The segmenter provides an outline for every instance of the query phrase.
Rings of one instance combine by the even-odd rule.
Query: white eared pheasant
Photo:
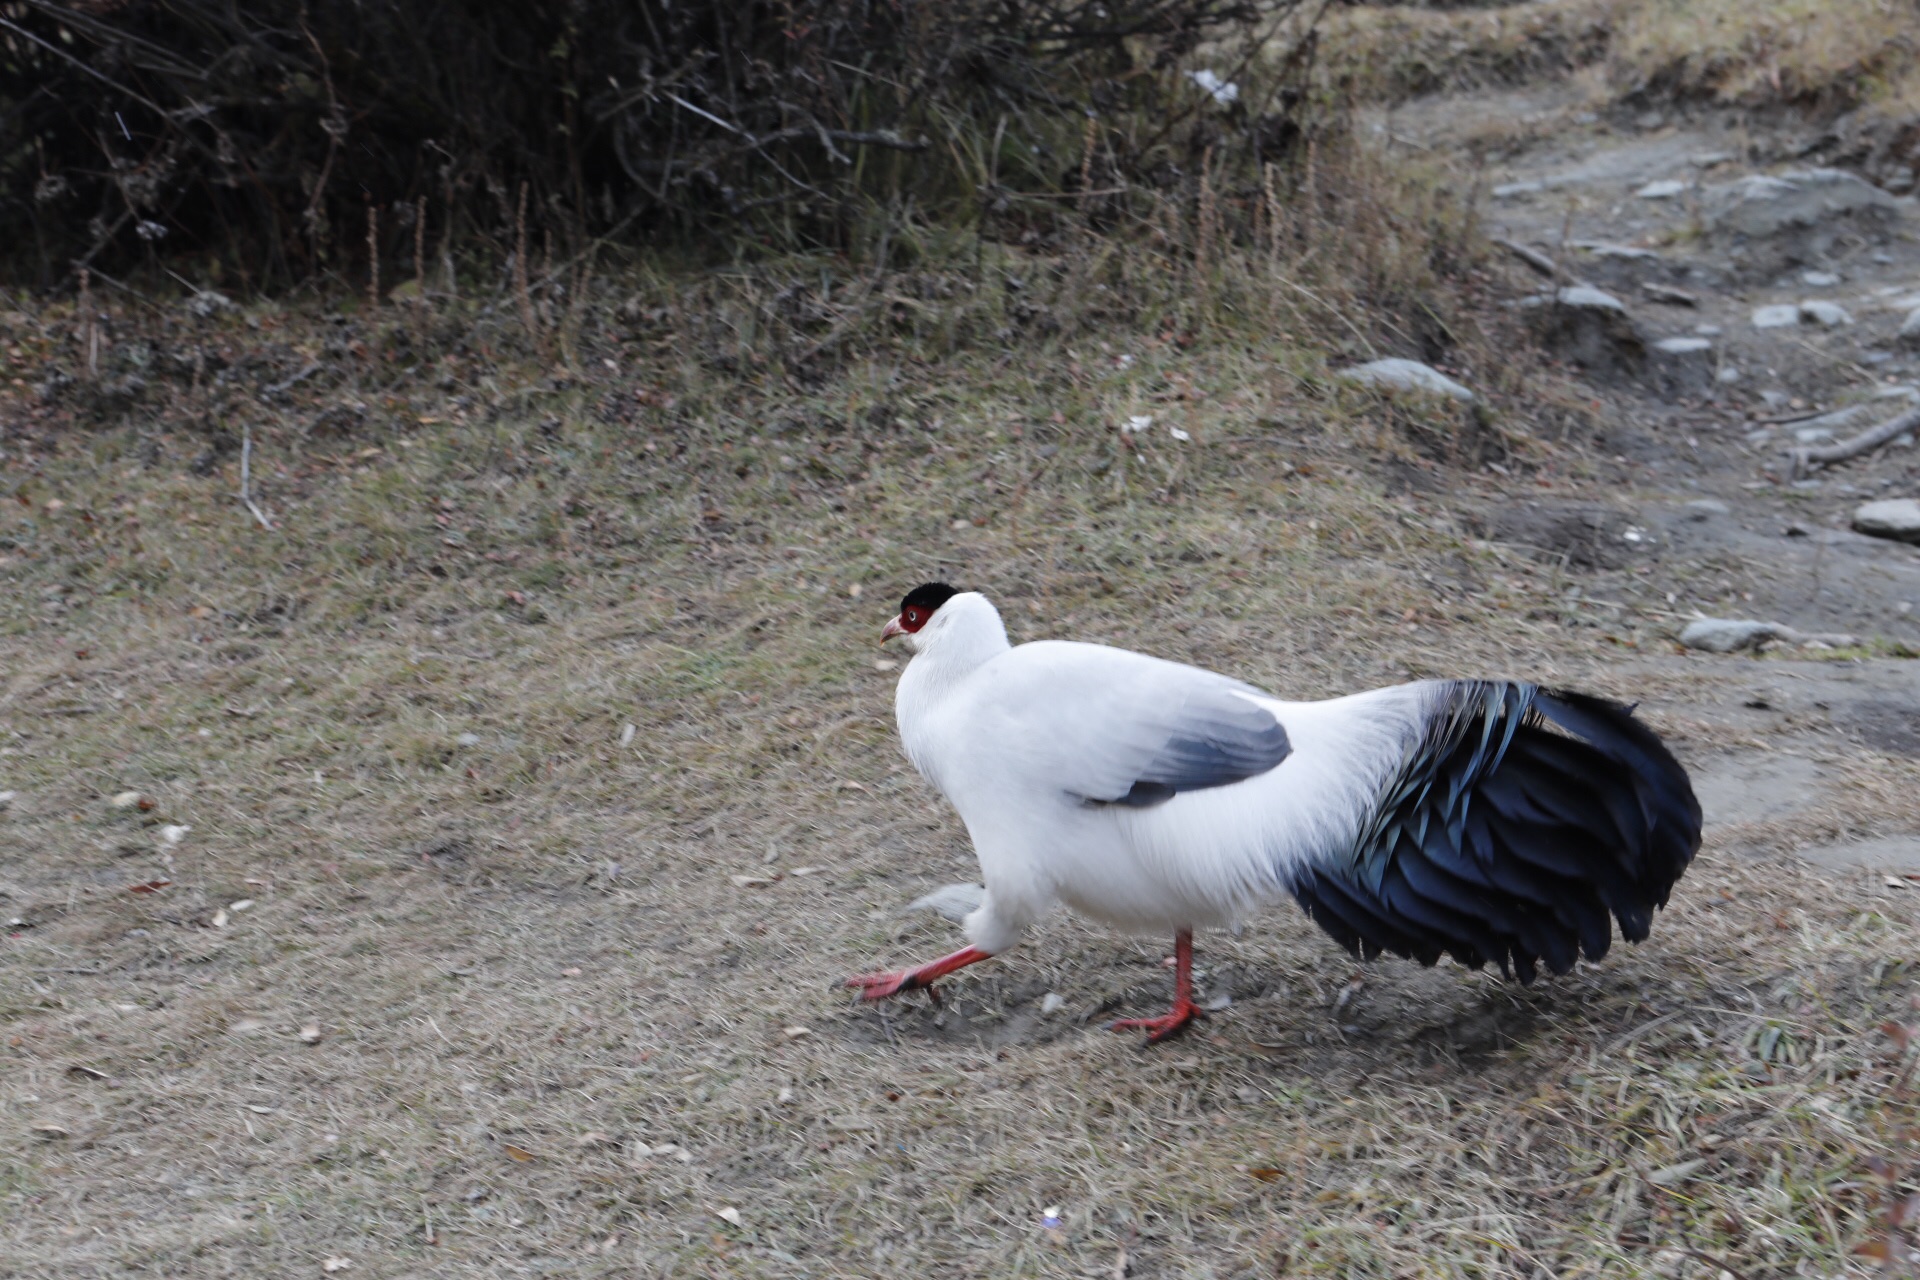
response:
[[[1113,1023],[1164,1040],[1201,1014],[1191,998],[1191,933],[1228,925],[1283,891],[1350,953],[1370,958],[1386,951],[1431,965],[1444,953],[1473,968],[1489,961],[1528,982],[1542,965],[1557,975],[1610,949],[1613,920],[1627,940],[1640,941],[1700,844],[1701,813],[1684,769],[1627,707],[1595,697],[1504,681],[1422,681],[1321,702],[1289,703],[1219,674],[1106,646],[1052,640],[1010,646],[1000,615],[984,596],[932,582],[910,591],[882,637],[903,636],[914,653],[895,692],[898,725],[908,757],[960,812],[981,863],[986,895],[963,924],[972,946],[917,968],[848,979],[869,1000],[928,986],[943,975],[1011,948],[1056,901],[1125,930],[1176,935],[1176,996],[1168,1015]]]

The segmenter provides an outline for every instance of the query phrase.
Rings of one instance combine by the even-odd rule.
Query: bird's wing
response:
[[[1324,844],[1291,867],[1290,889],[1313,920],[1354,953],[1372,957],[1383,950],[1432,964],[1443,953],[1475,967],[1489,960],[1529,981],[1538,964],[1563,974],[1580,954],[1596,960],[1609,949],[1613,919],[1630,942],[1646,938],[1653,910],[1663,904],[1701,842],[1701,813],[1685,772],[1655,735],[1621,705],[1588,696],[1513,683],[1464,681],[1424,685],[1419,727],[1360,808],[1351,839]]]
[[[1292,750],[1285,730],[1258,690],[1204,670],[1103,646],[1051,641],[1022,645],[993,662],[970,702],[972,741],[996,756],[1002,772],[1051,788],[1087,805],[1144,808],[1159,805],[1179,794],[1229,785],[1267,772],[1286,759]]]

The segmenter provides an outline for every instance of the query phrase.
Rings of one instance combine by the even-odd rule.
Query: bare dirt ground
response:
[[[1274,354],[1116,333],[1110,342],[930,366],[876,349],[827,387],[729,393],[668,340],[632,343],[534,401],[447,357],[440,409],[370,402],[381,431],[263,440],[252,461],[269,532],[236,503],[237,458],[189,434],[49,432],[24,408],[9,422],[0,635],[0,913],[0,1275],[1167,1276],[1822,1276],[1878,1273],[1890,1204],[1915,1190],[1914,1101],[1898,1088],[1920,952],[1920,662],[1920,550],[1846,531],[1856,501],[1915,492],[1914,449],[1894,447],[1797,482],[1781,465],[1791,415],[1867,398],[1919,371],[1892,343],[1883,287],[1920,292],[1913,224],[1764,279],[1741,275],[1678,198],[1634,197],[1650,181],[1799,165],[1797,126],[1694,117],[1602,120],[1563,85],[1452,97],[1379,120],[1387,145],[1458,158],[1461,185],[1540,184],[1486,202],[1489,227],[1617,290],[1656,337],[1714,326],[1718,382],[1683,399],[1596,379],[1602,436],[1472,471],[1384,447],[1385,411],[1310,383]],[[940,576],[1000,599],[1016,636],[1102,639],[1229,671],[1293,698],[1442,673],[1517,675],[1635,698],[1694,771],[1709,821],[1705,849],[1646,943],[1526,989],[1452,966],[1353,962],[1283,903],[1240,936],[1203,939],[1200,983],[1219,1008],[1195,1036],[1146,1053],[1100,1023],[1162,1005],[1164,948],[1061,917],[1016,952],[952,980],[946,1005],[855,1006],[837,980],[951,948],[954,927],[905,904],[975,872],[962,829],[898,756],[879,627],[906,586]],[[1696,611],[1855,634],[1859,645],[1722,656],[1680,650],[1671,637]],[[1818,295],[1848,306],[1853,327],[1753,331],[1753,307]],[[283,322],[263,313],[203,320],[195,341],[244,347]],[[1112,426],[1138,411],[1190,432],[1121,447]],[[1489,283],[1493,306],[1516,304],[1542,283],[1515,261]],[[1691,309],[1650,301],[1643,274],[1698,297]],[[1594,255],[1577,242],[1646,246],[1658,259]]]

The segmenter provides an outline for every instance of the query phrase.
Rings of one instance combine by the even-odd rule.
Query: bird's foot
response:
[[[932,985],[935,980],[959,968],[990,958],[991,953],[968,947],[925,965],[907,970],[858,975],[847,979],[844,985],[861,990],[862,1000],[875,1001],[887,998],[907,990],[926,989],[933,1000],[938,1001]]]
[[[1170,1012],[1160,1017],[1116,1020],[1109,1025],[1109,1030],[1116,1032],[1135,1030],[1150,1031],[1145,1044],[1158,1043],[1182,1032],[1195,1020],[1204,1016],[1204,1012],[1190,1000],[1184,998],[1176,1001]]]
[[[845,980],[846,987],[860,989],[862,1000],[877,1001],[923,985],[933,995],[933,987],[918,980],[919,969],[856,975]]]

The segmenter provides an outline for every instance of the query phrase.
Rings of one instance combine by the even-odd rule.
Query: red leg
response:
[[[1184,1030],[1197,1018],[1204,1016],[1203,1012],[1192,1000],[1191,968],[1192,960],[1192,934],[1189,929],[1177,932],[1175,949],[1176,983],[1175,996],[1172,1009],[1162,1017],[1119,1020],[1111,1023],[1109,1029],[1114,1031],[1145,1030],[1150,1032],[1146,1044],[1158,1043]]]
[[[845,985],[861,989],[864,1000],[879,1000],[907,990],[931,987],[935,980],[963,967],[991,958],[991,953],[970,946],[915,969],[859,975],[847,979]]]

